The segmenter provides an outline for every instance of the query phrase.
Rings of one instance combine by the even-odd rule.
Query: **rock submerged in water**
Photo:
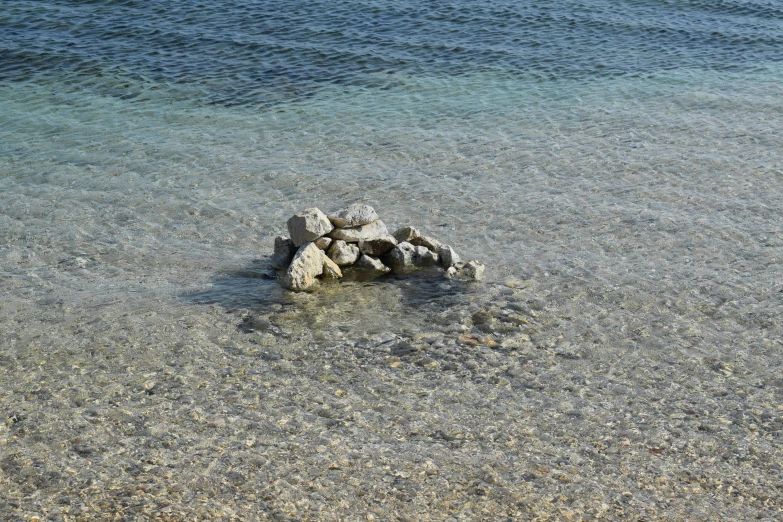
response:
[[[323,263],[323,278],[328,279],[338,279],[343,277],[342,272],[339,266],[327,256],[324,256]]]
[[[445,273],[445,277],[448,279],[473,280],[477,281],[482,279],[485,269],[484,265],[476,261],[470,261],[465,263],[460,262],[455,265],[448,268]]]
[[[369,272],[374,275],[382,275],[389,272],[391,269],[383,264],[380,259],[372,256],[363,254],[359,259],[354,266],[358,269]]]
[[[460,257],[452,247],[448,245],[441,245],[437,250],[437,252],[440,257],[440,261],[443,266],[447,268],[451,267],[457,264],[461,261]]]
[[[282,286],[293,291],[307,291],[317,286],[319,279],[341,279],[346,268],[363,278],[372,279],[388,273],[405,274],[419,269],[440,265],[445,269],[444,276],[449,279],[466,280],[481,280],[485,269],[484,265],[476,261],[462,262],[454,249],[433,238],[423,235],[415,227],[407,226],[390,235],[386,226],[371,206],[363,204],[354,204],[328,215],[317,208],[308,208],[288,219],[287,225],[291,238],[280,236],[276,238],[271,263],[274,268],[286,268],[280,279]]]
[[[317,277],[323,273],[325,254],[314,243],[310,242],[300,247],[289,266],[283,279],[283,283],[286,288],[295,291],[303,291],[312,288],[317,282]]]
[[[291,262],[296,253],[297,249],[292,240],[283,236],[279,236],[275,238],[274,247],[274,252],[272,258],[271,263],[274,268],[283,268],[288,266]]]
[[[439,258],[437,254],[422,246],[415,246],[408,242],[401,242],[394,248],[389,253],[384,259],[389,265],[394,273],[406,273],[421,268],[432,266],[438,263]]]

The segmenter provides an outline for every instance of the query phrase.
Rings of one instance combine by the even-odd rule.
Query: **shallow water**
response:
[[[779,61],[783,8],[779,2],[550,2],[538,8],[509,2],[417,4],[290,2],[283,5],[181,2],[162,11],[141,2],[47,2],[8,2],[0,6],[0,256],[0,361],[7,370],[0,393],[10,419],[23,391],[40,388],[47,375],[56,375],[48,389],[83,388],[89,403],[102,395],[82,372],[99,358],[102,381],[129,379],[137,387],[167,364],[195,378],[189,359],[253,358],[253,350],[333,350],[331,342],[381,342],[386,334],[411,339],[436,333],[490,335],[489,345],[524,336],[535,349],[565,356],[576,373],[605,365],[677,363],[740,367],[780,405],[783,298],[783,70]],[[314,294],[292,295],[280,289],[265,261],[290,214],[313,205],[327,211],[358,201],[373,205],[390,228],[411,224],[488,265],[484,284],[453,284],[432,275],[325,286]],[[489,331],[473,330],[475,312],[514,304],[540,311],[533,325]],[[9,427],[4,447],[15,447]]]

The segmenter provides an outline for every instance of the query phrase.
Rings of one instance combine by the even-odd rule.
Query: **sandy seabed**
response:
[[[583,309],[583,301],[546,296],[534,279],[489,283],[442,283],[423,275],[415,279],[337,286],[252,310],[202,303],[204,295],[166,305],[165,315],[128,305],[151,297],[131,294],[122,304],[76,309],[62,302],[35,308],[18,296],[2,304],[4,324],[17,325],[4,333],[0,401],[5,418],[0,433],[0,512],[5,520],[610,520],[775,520],[782,514],[781,379],[759,352],[753,357],[738,347],[735,356],[711,357],[692,352],[687,326],[657,325],[657,330],[637,331],[626,346],[609,338],[600,325],[626,312],[621,292],[601,297],[615,310]],[[351,310],[359,306],[383,306],[426,283],[446,296],[434,305],[409,308],[412,329],[389,333],[351,323]],[[778,317],[758,324],[756,343],[780,351]],[[645,350],[645,340],[657,337],[663,342],[681,341],[680,350]],[[742,314],[716,310],[725,325],[744,320]],[[261,269],[251,284],[274,285]],[[86,275],[90,268],[77,264],[59,269]],[[568,343],[576,330],[584,343]],[[677,301],[654,305],[677,309]]]
[[[723,91],[693,81],[687,90],[663,81],[644,97],[621,84],[607,95],[599,84],[585,95],[532,107],[514,83],[494,114],[434,119],[419,114],[436,102],[468,107],[479,90],[438,91],[400,112],[389,98],[351,96],[282,113],[259,118],[255,113],[179,111],[165,103],[136,106],[110,98],[63,100],[52,113],[51,93],[22,86],[9,95],[9,148],[0,170],[0,519],[70,521],[119,520],[780,520],[783,516],[783,285],[781,81],[716,79]],[[310,296],[282,292],[263,259],[290,214],[313,205],[330,210],[358,201],[374,205],[391,227],[411,224],[488,265],[486,283],[451,283],[423,274],[406,279],[326,286]],[[382,112],[408,115],[396,124]]]

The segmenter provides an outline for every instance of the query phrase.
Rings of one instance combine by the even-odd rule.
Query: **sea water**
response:
[[[545,282],[545,291],[590,301],[590,292],[624,292],[632,301],[653,303],[673,297],[723,303],[762,302],[767,313],[780,307],[782,78],[780,54],[782,4],[775,2],[564,1],[539,3],[462,1],[432,4],[413,2],[176,2],[166,6],[135,2],[14,1],[0,6],[0,184],[2,284],[6,301],[32,310],[65,301],[80,309],[116,301],[163,314],[200,292],[206,301],[249,307],[284,298],[271,281],[227,277],[269,253],[274,235],[285,232],[285,219],[302,208],[317,206],[328,211],[356,201],[372,204],[391,226],[411,224],[487,264],[489,280],[532,279]],[[716,341],[704,349],[721,350],[724,343]]]
[[[109,380],[134,370],[129,360],[171,350],[184,328],[220,347],[226,337],[243,339],[242,320],[287,311],[298,330],[283,341],[357,339],[367,335],[427,333],[434,320],[456,310],[456,321],[494,303],[501,287],[559,317],[557,323],[530,333],[537,348],[589,344],[599,359],[639,349],[649,357],[741,358],[769,377],[781,368],[783,297],[783,3],[777,0],[729,1],[602,0],[397,2],[111,1],[14,1],[0,2],[0,358],[12,382],[47,360],[61,368],[82,367],[97,348],[111,354],[100,364]],[[292,295],[280,288],[265,261],[290,215],[310,206],[332,211],[354,202],[371,204],[390,227],[410,225],[454,247],[464,259],[478,259],[488,266],[484,284],[456,285],[430,275],[326,285],[314,294]]]

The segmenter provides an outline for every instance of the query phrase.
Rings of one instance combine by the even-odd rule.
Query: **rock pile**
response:
[[[308,208],[290,218],[287,223],[290,239],[280,235],[275,240],[272,264],[275,268],[286,270],[280,281],[284,287],[294,291],[303,291],[313,288],[319,279],[337,279],[343,277],[342,270],[349,267],[354,270],[359,270],[371,277],[389,273],[404,274],[425,267],[440,266],[445,269],[445,277],[452,279],[479,280],[483,276],[484,265],[476,261],[462,262],[453,248],[427,236],[422,235],[413,227],[404,227],[391,234],[370,205],[353,204],[333,214],[327,215],[317,208]]]

